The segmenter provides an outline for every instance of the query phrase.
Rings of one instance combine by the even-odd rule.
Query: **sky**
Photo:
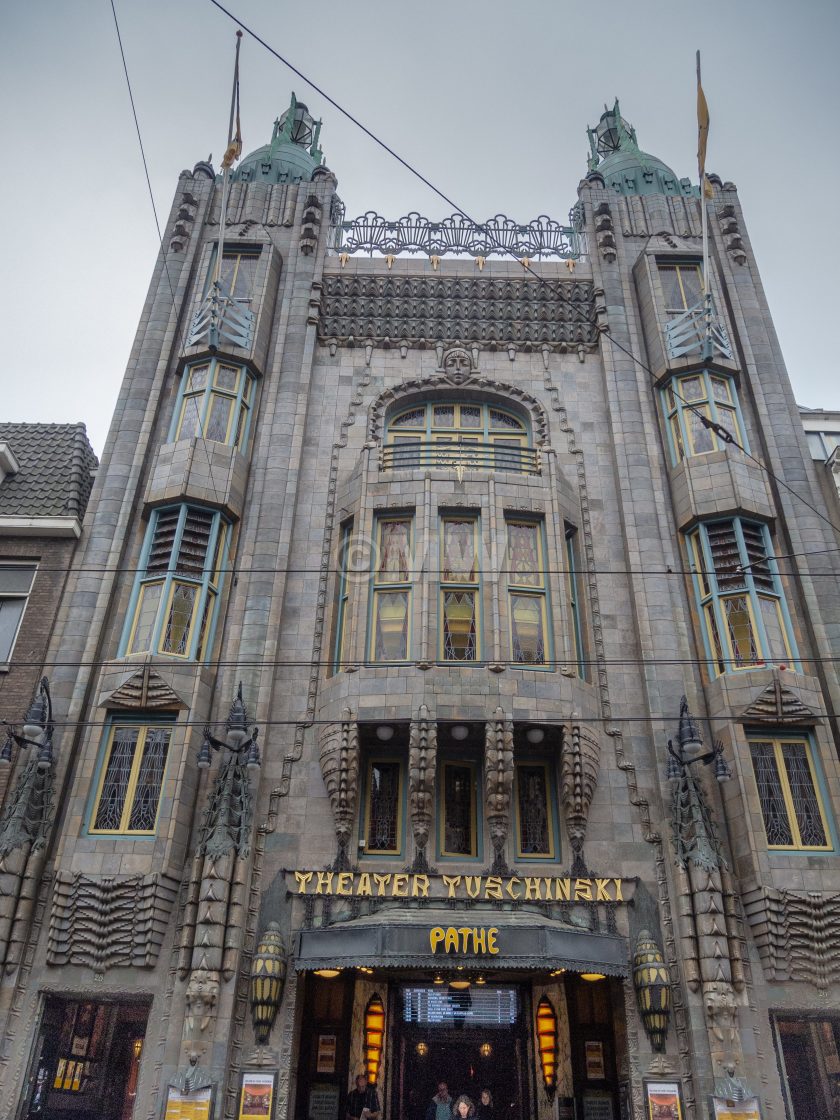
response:
[[[840,96],[840,5],[834,0],[625,1],[527,0],[323,0],[311,4],[274,0],[226,0],[225,6],[479,221],[501,212],[523,223],[543,213],[563,220],[574,202],[589,152],[585,132],[616,95],[643,148],[696,181],[695,49],[702,51],[703,81],[712,119],[706,168],[737,184],[748,229],[797,399],[802,405],[840,409],[836,342],[840,225],[833,217],[840,162],[836,120]],[[0,181],[4,268],[0,269],[0,321],[4,322],[0,418],[11,421],[86,422],[94,449],[101,453],[159,245],[120,57],[110,0],[31,0],[4,6],[0,22],[0,101],[4,106],[3,148],[8,163]],[[158,215],[166,220],[180,171],[213,154],[217,167],[226,138],[236,25],[208,0],[115,0]],[[321,143],[350,218],[371,209],[392,219],[414,210],[434,219],[449,215],[448,207],[246,33],[240,58],[244,152],[266,143],[293,90],[323,122]]]

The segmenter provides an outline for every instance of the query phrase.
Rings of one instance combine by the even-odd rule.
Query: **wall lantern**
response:
[[[394,733],[394,729],[391,725],[378,725],[376,729],[376,737],[382,742],[389,742],[393,737]]]
[[[662,1054],[665,1050],[670,1010],[670,981],[669,972],[659,947],[647,929],[643,929],[639,932],[633,959],[633,981],[636,993],[638,1011],[654,1052]]]
[[[260,769],[261,759],[258,743],[259,728],[255,726],[249,734],[247,725],[248,717],[242,694],[242,683],[240,680],[236,696],[231,707],[226,725],[226,740],[214,737],[208,724],[204,729],[204,738],[197,757],[197,769],[209,769],[211,764],[211,750],[219,751],[224,750],[238,757],[244,757],[247,770]]]
[[[421,1041],[417,1043],[415,1050],[418,1056],[422,1058],[427,1057],[429,1050],[427,1043]]]
[[[480,1045],[479,1052],[483,1058],[490,1058],[492,1054],[492,1046],[489,1042],[485,1042]]]
[[[265,1045],[268,1041],[281,1001],[286,972],[285,948],[278,924],[270,921],[260,940],[252,962],[250,980],[250,997],[253,1028],[257,1045]]]
[[[450,730],[451,737],[457,741],[463,741],[469,736],[469,728],[466,726],[461,724],[453,725]]]
[[[341,971],[340,969],[332,968],[323,968],[314,970],[314,974],[325,979],[333,979],[339,976]]]
[[[364,1017],[364,1035],[365,1063],[369,1085],[376,1085],[382,1056],[385,1026],[385,1009],[381,997],[375,993],[368,1002]]]
[[[526,738],[529,743],[533,745],[537,745],[543,742],[545,734],[543,729],[539,727],[531,727],[526,732]]]
[[[13,756],[13,747],[17,746],[19,750],[35,747],[37,751],[37,769],[42,772],[49,770],[53,763],[52,739],[54,730],[51,698],[48,677],[43,677],[24,717],[22,735],[4,720],[0,721],[7,727],[6,739],[0,754],[0,764],[5,766],[11,764]]]
[[[547,997],[543,996],[539,1002],[536,1015],[536,1029],[538,1053],[544,1086],[549,1099],[553,1099],[557,1086],[558,1019],[552,1005]]]

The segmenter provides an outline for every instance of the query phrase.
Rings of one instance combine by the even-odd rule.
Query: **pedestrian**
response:
[[[475,1105],[468,1095],[462,1094],[456,1100],[452,1113],[453,1120],[474,1120],[476,1113]]]
[[[437,1092],[432,1098],[430,1103],[426,1111],[425,1120],[452,1120],[453,1114],[453,1103],[448,1090],[447,1082],[442,1080],[438,1083]]]
[[[494,1120],[495,1113],[493,1100],[491,1092],[488,1087],[481,1090],[479,1103],[476,1108],[476,1120]]]
[[[368,1084],[366,1074],[358,1074],[355,1080],[355,1088],[348,1093],[346,1112],[346,1120],[380,1120],[381,1107],[375,1085]]]

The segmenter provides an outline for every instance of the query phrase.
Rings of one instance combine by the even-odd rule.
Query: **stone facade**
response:
[[[283,164],[284,128],[231,185],[224,249],[253,282],[234,308],[241,345],[197,326],[218,241],[222,185],[204,164],[182,174],[120,396],[52,648],[55,710],[54,812],[20,961],[2,977],[0,1076],[20,1115],[63,1116],[74,1092],[119,1116],[103,1058],[65,1089],[50,1080],[99,1044],[74,1021],[79,1053],[49,1050],[46,1028],[72,1007],[105,1006],[113,1036],[139,1043],[127,1075],[135,1119],[161,1117],[171,1086],[195,1100],[213,1086],[215,1117],[238,1117],[241,1076],[277,1071],[274,1117],[341,1116],[349,1077],[374,1061],[389,1110],[407,1107],[397,994],[404,984],[431,987],[438,970],[430,929],[462,929],[442,979],[457,978],[457,960],[476,987],[500,975],[522,1001],[516,1028],[524,1097],[543,1120],[598,1097],[642,1120],[645,1078],[679,1083],[686,1118],[705,1116],[708,1093],[756,1093],[766,1120],[785,1117],[778,1024],[840,1017],[837,953],[840,686],[832,662],[840,645],[836,539],[777,344],[734,185],[713,179],[709,213],[717,347],[711,358],[668,351],[666,279],[698,262],[702,246],[697,193],[661,164],[649,181],[633,134],[634,175],[598,160],[580,186],[573,254],[539,261],[434,256],[358,259],[338,242],[342,210],[301,106],[296,159]],[[748,738],[781,742],[792,731],[808,746],[826,842],[770,845]],[[703,621],[709,596],[688,546],[693,532],[716,563],[708,524],[739,523],[740,569],[757,563],[750,540],[772,546],[780,572],[749,584],[750,623],[718,652]],[[110,828],[103,805],[117,727],[137,728],[166,746],[150,827],[132,827],[124,799]],[[525,434],[522,446],[480,441],[393,443],[395,416],[455,402],[470,420],[495,410]],[[385,566],[406,607],[399,656],[383,658],[372,599],[381,585],[381,526],[411,523],[410,570]],[[679,453],[674,440],[704,439],[684,396],[699,400],[695,375],[713,378],[717,415],[738,426],[741,445]],[[391,844],[371,841],[371,763],[392,760],[404,798]],[[471,594],[480,614],[469,656],[448,655],[443,615],[449,585]],[[466,847],[448,838],[447,765],[474,766]],[[516,584],[506,561],[510,525],[537,526],[542,560]],[[546,999],[554,1011],[558,1073],[546,1093],[532,1016]],[[440,538],[445,520],[472,526],[474,555],[454,577]],[[373,996],[387,1001],[386,1038],[380,1059],[362,1042]],[[515,590],[543,609],[530,658]],[[525,763],[548,775],[546,800],[524,801]],[[532,805],[546,844],[527,852],[522,814]],[[638,1011],[661,978],[664,1027]],[[728,620],[732,562],[711,605]],[[125,799],[153,784],[135,760]],[[501,943],[497,962],[483,948],[491,924]],[[192,393],[204,419],[184,433]],[[704,753],[733,779],[718,787]],[[743,652],[749,624],[757,647]]]

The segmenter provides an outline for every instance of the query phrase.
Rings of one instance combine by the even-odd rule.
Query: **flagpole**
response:
[[[713,351],[712,338],[712,297],[709,279],[709,246],[705,164],[706,145],[709,125],[708,109],[702,87],[700,51],[696,51],[698,133],[698,167],[700,183],[701,226],[702,230],[702,286],[704,302],[704,330],[702,348],[702,358],[707,361],[711,359]]]
[[[220,228],[215,270],[214,271],[213,286],[218,289],[223,262],[230,167],[239,154],[234,147],[234,119],[237,115],[239,96],[239,56],[243,32],[239,29],[236,33],[236,45],[234,73],[226,151],[222,161],[223,177],[219,224]],[[241,138],[239,134],[239,123],[237,117],[237,140],[241,150]]]

